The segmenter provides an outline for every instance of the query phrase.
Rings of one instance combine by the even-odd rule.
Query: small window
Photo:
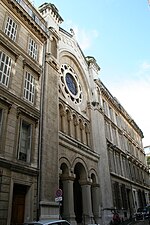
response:
[[[11,63],[11,58],[3,53],[4,52],[0,52],[0,83],[6,86],[8,86],[9,79],[10,75],[11,67],[12,61]]]
[[[107,139],[111,141],[112,140],[111,137],[111,131],[110,122],[109,124],[106,120],[105,122],[105,126],[106,138],[109,138]]]
[[[17,25],[14,21],[14,20],[9,17],[8,17],[5,29],[5,31],[4,31],[6,35],[14,41],[16,40],[17,29]]]
[[[30,161],[31,149],[31,143],[32,133],[32,129],[31,124],[28,123],[23,120],[21,122],[20,131],[19,148],[19,152],[18,156],[19,160],[26,161],[24,162],[28,162]]]
[[[110,106],[109,109],[109,116],[112,121],[114,121],[113,112],[113,110]]]
[[[35,60],[37,60],[37,53],[38,49],[37,45],[34,40],[30,38],[29,42],[29,46],[28,51],[29,55]]]
[[[26,72],[25,76],[24,91],[24,98],[30,102],[32,103],[34,102],[35,86],[35,79],[30,73]]]
[[[52,42],[51,43],[51,50],[52,54],[56,59],[57,57],[57,43],[55,39],[53,38]]]

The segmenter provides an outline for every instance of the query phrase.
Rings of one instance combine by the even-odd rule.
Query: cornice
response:
[[[16,58],[17,61],[18,56],[19,58],[20,52],[17,48],[17,46],[16,46],[11,42],[13,41],[10,41],[7,35],[5,35],[0,29],[0,45],[4,46],[8,51],[9,49],[9,53],[10,51],[12,55],[13,54]]]
[[[1,158],[1,155],[0,157],[0,165],[5,168],[10,169],[12,171],[20,173],[29,175],[33,176],[37,176],[39,172],[38,168],[34,168],[29,165],[30,166],[28,166],[23,163],[21,164],[22,163],[13,162],[11,159],[11,161],[4,158]]]
[[[18,107],[18,109],[23,111],[27,113],[29,115],[34,115],[34,119],[35,117],[37,121],[40,117],[40,110],[29,104],[27,102],[20,98],[15,95],[9,91],[4,87],[1,84],[0,87],[0,98],[4,103],[9,104],[10,108],[11,107],[13,103],[14,104]]]
[[[62,146],[66,147],[66,149],[71,150],[74,152],[79,153],[84,157],[89,158],[89,159],[94,161],[98,163],[98,162],[100,155],[96,153],[89,147],[81,143],[80,143],[74,139],[70,137],[69,137],[63,133],[61,132],[59,132],[59,144]]]
[[[113,106],[114,106],[115,110],[119,110],[117,111],[120,112],[120,113],[127,121],[136,131],[140,136],[141,138],[145,137],[143,135],[143,133],[140,128],[139,128],[135,122],[130,116],[120,103],[117,99],[113,96],[112,95],[102,82],[101,83],[100,79],[96,79],[95,82],[99,87],[103,96],[105,96],[105,97],[108,101],[109,103],[110,101]]]
[[[38,11],[36,11],[35,6],[34,8],[30,2],[27,3],[25,0],[22,2],[20,2],[20,3],[15,0],[1,0],[5,2],[3,3],[8,5],[7,6],[28,28],[37,36],[42,40],[46,40],[48,38],[49,34],[46,24],[45,20],[42,18]],[[25,3],[26,7],[24,5]],[[27,7],[28,9],[25,8]]]
[[[34,64],[29,60],[27,58],[23,60],[23,68],[27,65],[29,68],[30,66],[30,69],[37,73],[38,77],[39,78],[42,72],[42,67],[37,66],[34,62]]]

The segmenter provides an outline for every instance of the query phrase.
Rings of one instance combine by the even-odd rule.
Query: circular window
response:
[[[78,77],[73,68],[71,67],[67,64],[62,64],[61,68],[60,79],[59,85],[60,85],[61,90],[65,97],[69,98],[72,101],[76,104],[81,103],[83,97],[82,90]]]
[[[77,93],[77,84],[74,78],[70,73],[66,73],[66,77],[65,77],[66,79],[66,83],[68,87],[68,88],[73,95],[76,95]]]

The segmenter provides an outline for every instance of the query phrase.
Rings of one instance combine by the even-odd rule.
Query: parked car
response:
[[[146,219],[150,219],[150,204],[145,207],[146,209]]]
[[[136,213],[135,214],[135,220],[142,220],[149,219],[150,217],[150,209],[149,211],[150,208],[148,207],[144,207],[146,208],[138,208]]]
[[[43,220],[39,221],[35,221],[29,222],[25,222],[24,225],[71,225],[68,221],[64,220]]]

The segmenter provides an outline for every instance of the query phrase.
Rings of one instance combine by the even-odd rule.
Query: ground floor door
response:
[[[25,203],[25,198],[27,190],[27,187],[23,185],[15,184],[14,183],[13,195],[12,210],[11,221],[11,225],[23,225],[24,219]]]

